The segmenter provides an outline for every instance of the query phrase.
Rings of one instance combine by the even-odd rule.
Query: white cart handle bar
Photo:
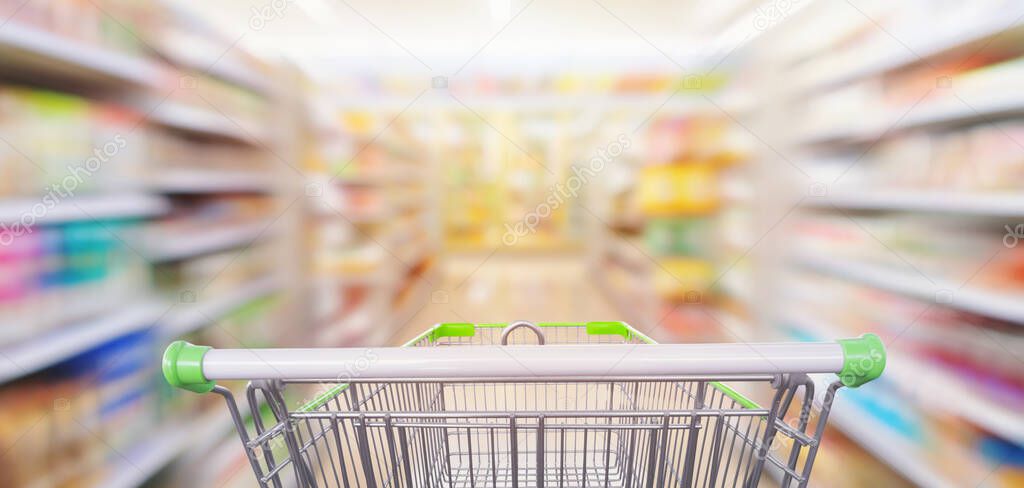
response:
[[[266,349],[215,349],[179,341],[168,346],[163,359],[163,373],[171,385],[199,392],[211,391],[218,380],[243,380],[270,379],[292,381],[336,381],[457,379],[480,380],[567,378],[593,377],[600,378],[642,377],[730,376],[801,373],[837,373],[844,385],[856,387],[877,378],[885,368],[885,348],[878,336],[868,334],[859,338],[820,343],[636,344],[477,346],[473,347]]]

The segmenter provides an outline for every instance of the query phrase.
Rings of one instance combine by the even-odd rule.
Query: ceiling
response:
[[[183,7],[194,9],[254,54],[267,57],[284,56],[314,73],[392,72],[450,76],[477,72],[523,74],[567,69],[605,71],[677,71],[688,68],[708,52],[708,43],[740,12],[750,8],[751,0],[709,3],[642,0],[450,0],[430,1],[402,0],[385,2],[368,0],[221,0],[201,3],[183,1]]]

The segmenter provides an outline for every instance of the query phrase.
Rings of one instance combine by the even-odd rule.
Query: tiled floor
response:
[[[441,263],[442,269],[440,282],[432,283],[433,292],[430,301],[397,331],[388,343],[394,345],[401,344],[437,322],[504,322],[523,320],[546,322],[575,321],[623,320],[589,279],[583,258],[577,255],[478,254],[451,256]]]

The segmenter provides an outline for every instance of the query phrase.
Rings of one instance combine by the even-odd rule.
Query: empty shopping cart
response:
[[[259,487],[578,487],[757,486],[763,476],[773,476],[784,486],[806,486],[835,392],[842,386],[859,386],[880,376],[886,357],[881,341],[874,334],[832,343],[659,345],[623,322],[537,324],[518,322],[510,324],[438,324],[400,348],[292,349],[212,349],[179,341],[170,345],[164,355],[163,371],[170,384],[197,392],[216,392],[225,398]],[[214,382],[247,379],[248,415],[244,417],[228,389]],[[816,397],[811,374],[836,373],[839,377]],[[772,401],[764,408],[738,392],[760,390]]]

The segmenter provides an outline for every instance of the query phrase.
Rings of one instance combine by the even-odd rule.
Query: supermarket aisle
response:
[[[528,254],[518,253],[504,254],[499,252],[489,256],[485,254],[467,254],[448,256],[441,263],[440,281],[434,284],[431,299],[407,322],[398,328],[396,334],[388,343],[395,345],[403,343],[434,324],[440,322],[506,322],[519,319],[535,321],[570,321],[625,320],[609,304],[589,278],[583,257],[575,254]]]

